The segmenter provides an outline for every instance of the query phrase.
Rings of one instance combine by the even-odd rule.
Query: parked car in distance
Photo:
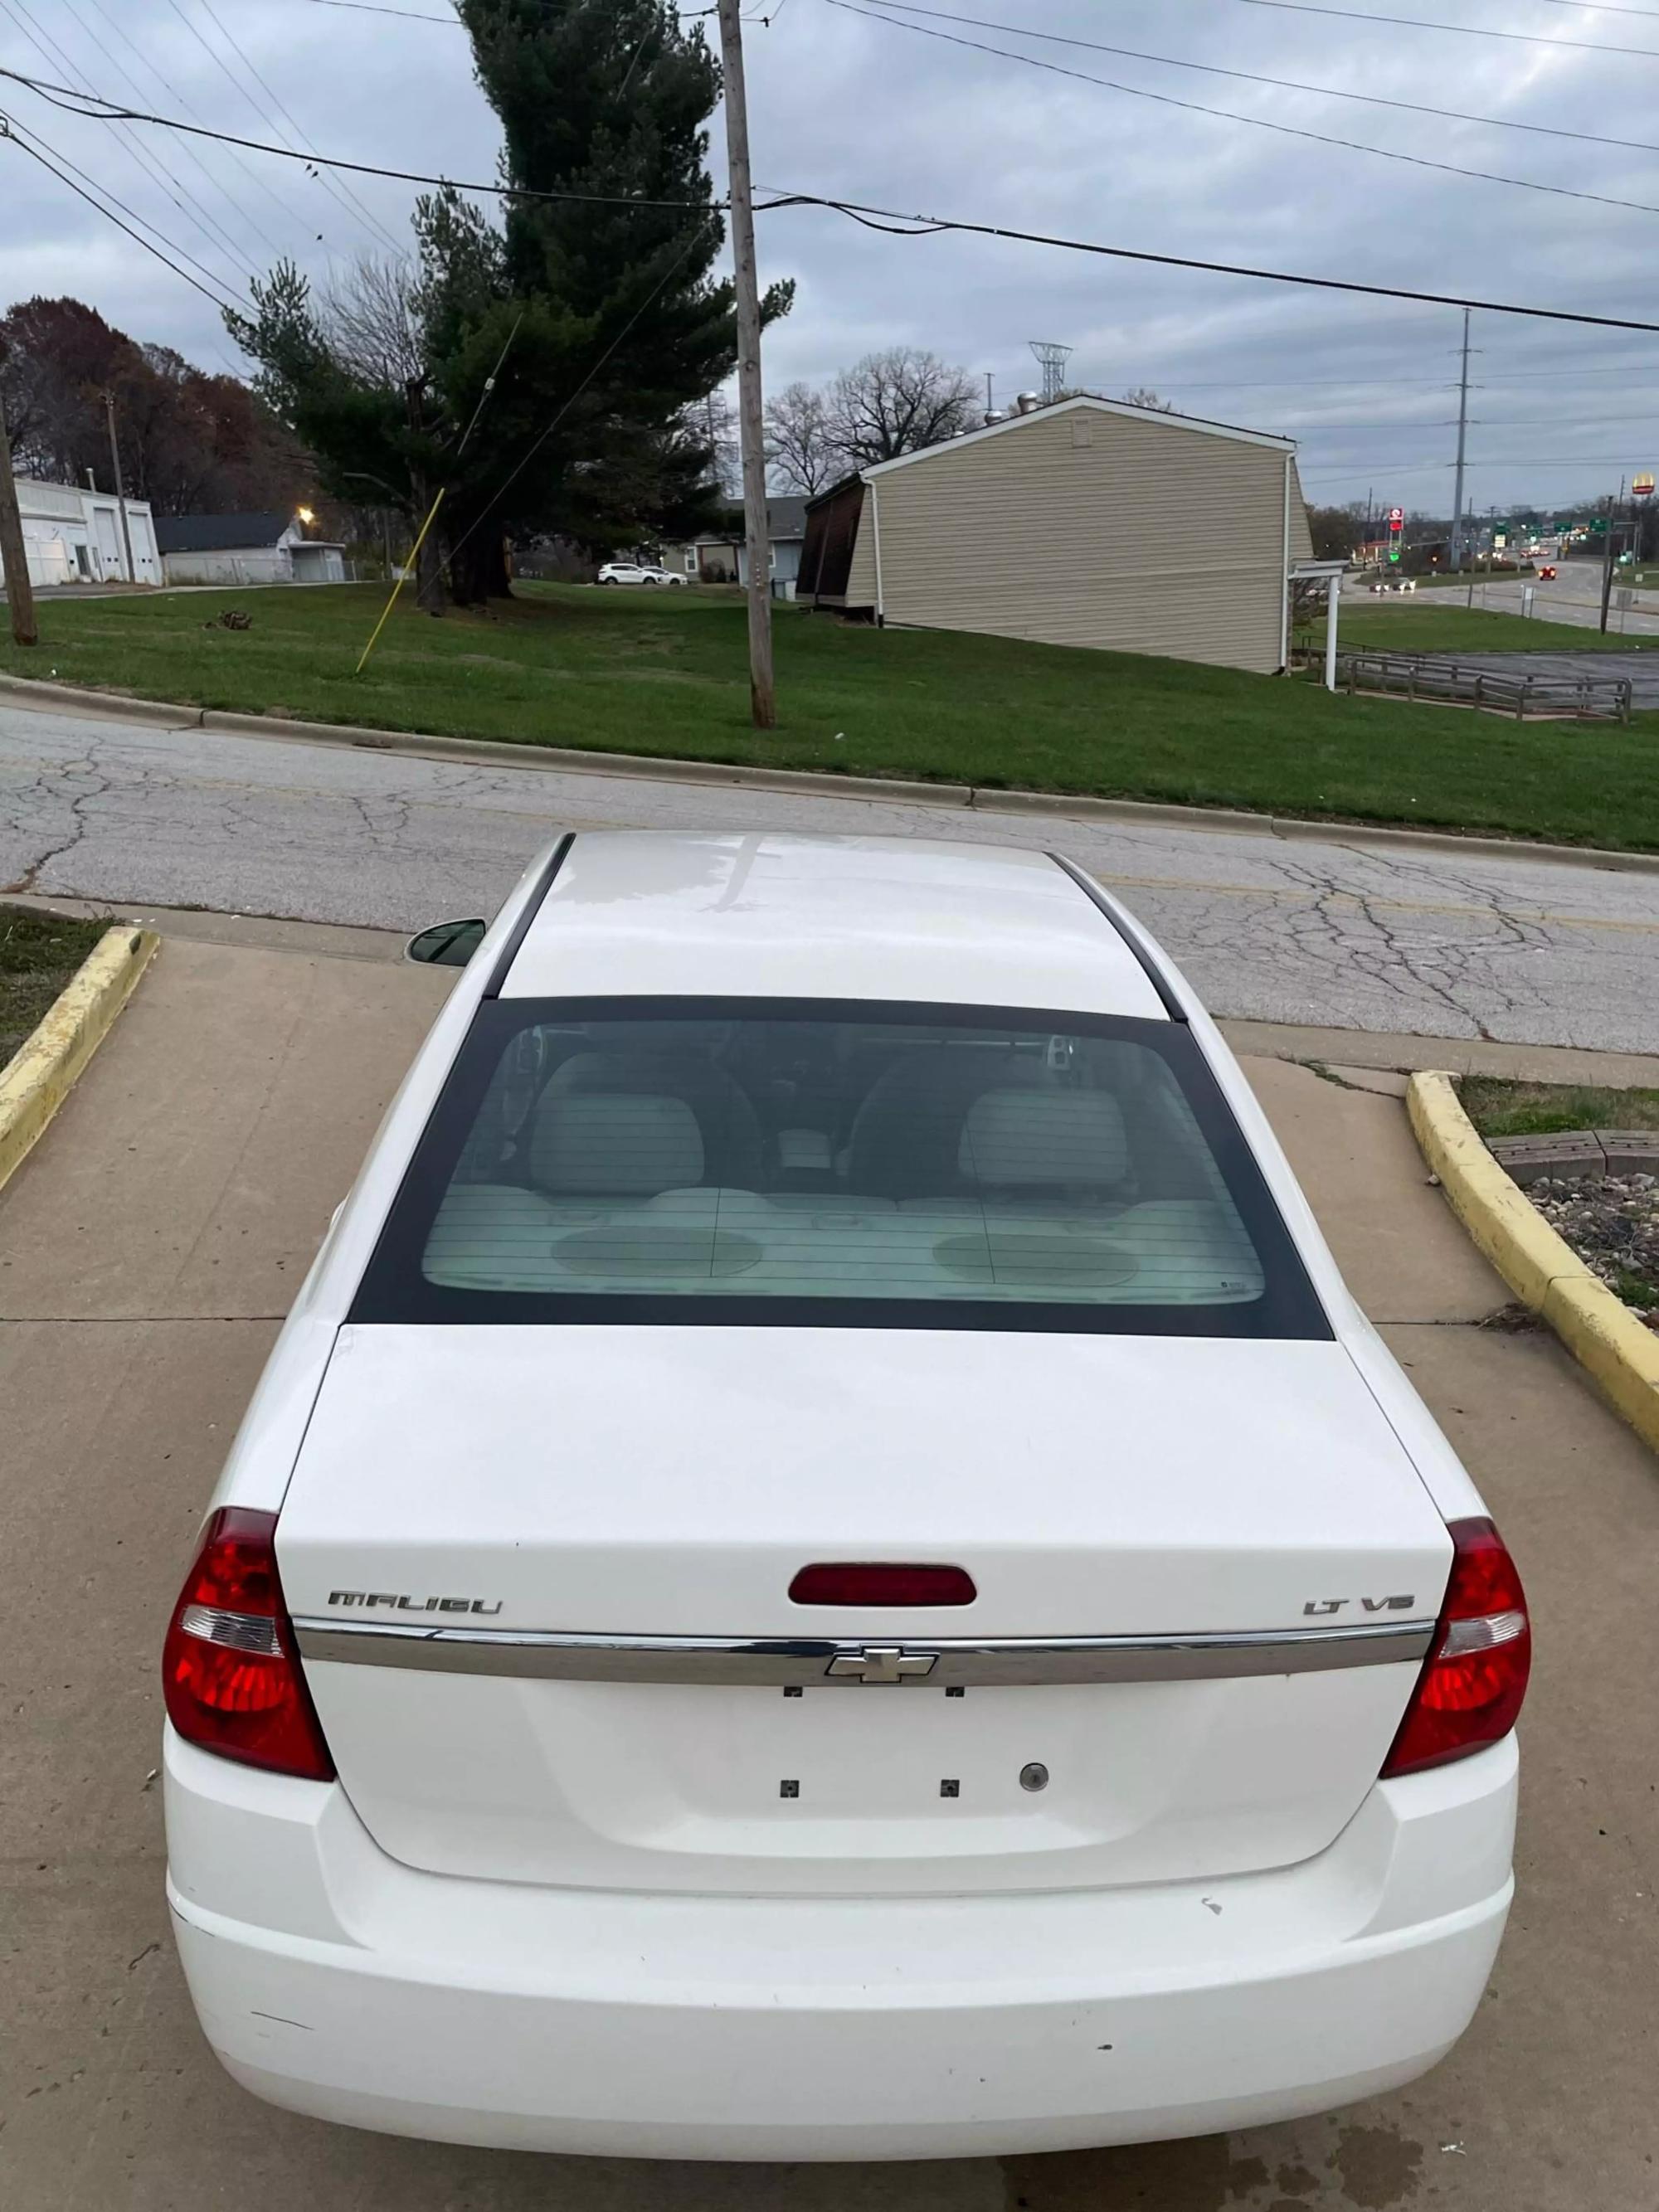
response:
[[[164,1765],[171,1919],[204,2035],[238,2082],[303,2114],[422,2137],[597,2155],[800,2160],[1025,2153],[1252,2127],[1393,2090],[1436,2063],[1476,2010],[1507,1916],[1528,1622],[1517,1574],[1467,1474],[1347,1291],[1242,1071],[1188,986],[1132,917],[1078,869],[1042,852],[891,838],[614,833],[568,837],[530,870],[493,921],[438,924],[412,950],[462,969],[292,1310],[229,1456],[166,1637]]]
[[[611,562],[599,568],[596,581],[602,586],[684,586],[684,576],[662,568],[629,562]]]

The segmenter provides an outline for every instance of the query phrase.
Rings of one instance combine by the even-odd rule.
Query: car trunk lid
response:
[[[279,1522],[278,1556],[312,1689],[345,1790],[381,1846],[411,1866],[495,1879],[662,1889],[860,1893],[1054,1887],[1218,1875],[1301,1860],[1334,1839],[1374,1782],[1413,1683],[1451,1556],[1443,1522],[1339,1343],[1023,1332],[351,1325],[342,1332]],[[818,1561],[923,1562],[965,1569],[977,1593],[968,1605],[799,1606],[787,1595],[799,1569]]]

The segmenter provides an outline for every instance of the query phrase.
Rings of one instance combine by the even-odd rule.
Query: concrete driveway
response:
[[[1517,1552],[1533,1595],[1539,1658],[1527,1723],[1519,1899],[1490,1996],[1466,2041],[1437,2072],[1395,2097],[1308,2123],[1182,2144],[1045,2158],[864,2167],[721,2167],[540,2159],[376,2138],[270,2112],[222,2077],[195,2031],[164,1912],[157,1757],[160,1636],[203,1503],[279,1320],[441,989],[443,979],[367,957],[336,931],[313,952],[173,941],[42,1145],[0,1200],[0,1656],[8,1725],[0,1738],[0,1917],[5,1964],[0,2021],[0,2203],[20,2212],[1652,2212],[1659,2190],[1652,2002],[1659,1976],[1655,1753],[1659,1635],[1651,1595],[1659,1515],[1655,1464],[1584,1388],[1549,1335],[1500,1325],[1505,1296],[1426,1183],[1389,1078],[1355,1075],[1348,1089],[1290,1063],[1253,1060],[1249,1067],[1358,1291],[1468,1460]]]

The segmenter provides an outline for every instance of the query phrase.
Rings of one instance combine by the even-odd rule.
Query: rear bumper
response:
[[[235,2079],[279,2106],[359,2126],[464,2142],[576,2153],[712,2159],[872,2159],[1048,2150],[1218,2131],[1322,2110],[1396,2086],[1431,2066],[1468,2025],[1490,1972],[1509,1905],[1516,1760],[1513,1740],[1449,1768],[1377,1786],[1336,1844],[1303,1866],[1211,1883],[1073,1893],[866,1900],[655,1895],[531,1888],[416,1873],[380,1852],[337,1787],[283,1781],[193,1751],[168,1733],[166,1754],[170,1900],[181,1958],[206,2038]]]

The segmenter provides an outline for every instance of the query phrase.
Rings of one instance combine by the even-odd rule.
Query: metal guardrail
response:
[[[1338,652],[1339,680],[1348,692],[1382,692],[1411,699],[1466,704],[1486,711],[1512,714],[1517,720],[1534,716],[1629,722],[1632,703],[1632,684],[1628,678],[1601,676],[1520,675],[1465,665],[1443,656],[1358,651]]]

